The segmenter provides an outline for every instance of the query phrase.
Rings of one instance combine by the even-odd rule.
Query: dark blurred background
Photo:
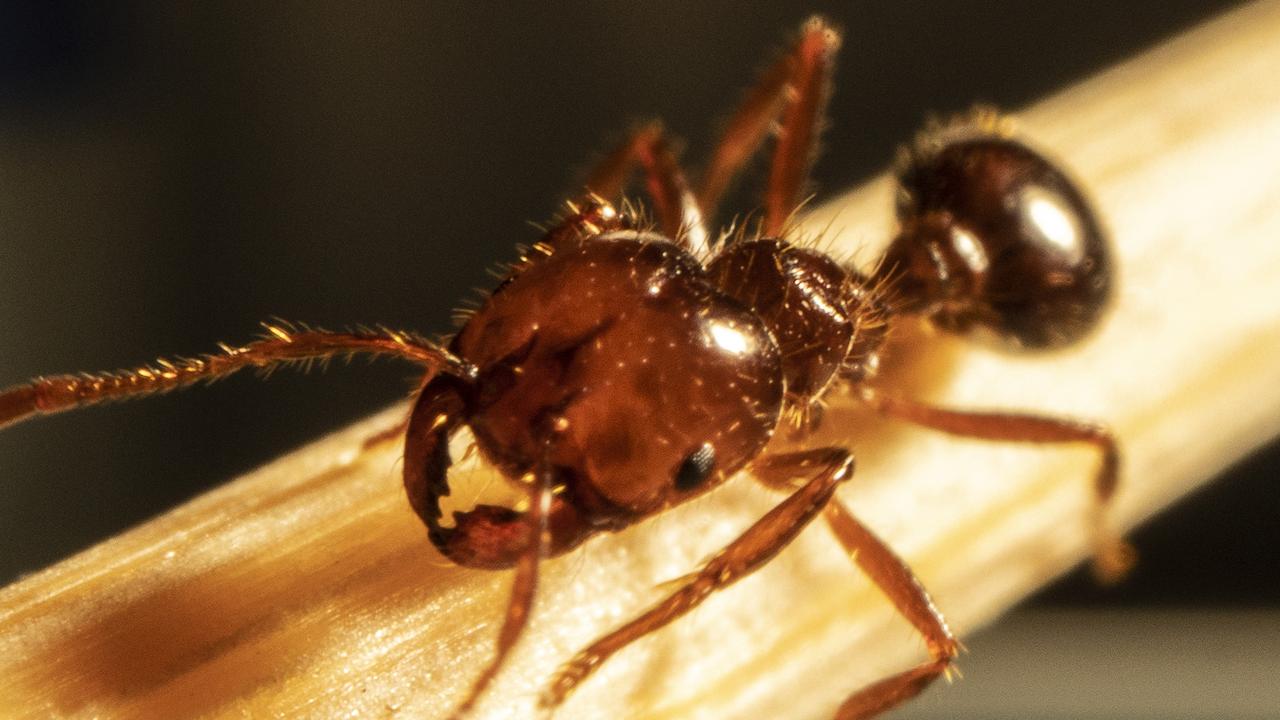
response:
[[[956,111],[982,100],[1015,109],[1238,3],[1207,0],[1041,3],[1014,2],[772,3],[757,2],[385,3],[111,4],[7,0],[0,4],[0,387],[41,373],[123,367],[166,354],[195,354],[255,335],[258,321],[273,315],[330,327],[377,322],[434,333],[449,330],[451,309],[474,288],[492,284],[486,270],[538,236],[528,222],[546,220],[579,181],[586,162],[636,119],[660,116],[687,141],[694,164],[766,56],[808,12],[821,11],[847,30],[818,180],[826,191],[843,189],[883,168],[895,144],[909,136],[927,113]],[[265,385],[246,375],[201,390],[40,420],[0,433],[0,584],[55,561],[405,395],[412,375],[404,366],[359,364],[321,376],[280,373]],[[1102,592],[1075,575],[1040,595],[1040,606],[1110,605],[1280,608],[1279,446],[1272,446],[1135,535],[1144,560],[1129,583]]]

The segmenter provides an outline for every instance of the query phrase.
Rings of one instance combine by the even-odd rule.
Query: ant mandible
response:
[[[1098,424],[1033,415],[946,410],[906,399],[876,386],[879,352],[894,319],[920,315],[946,331],[993,336],[1017,347],[1046,348],[1071,343],[1096,325],[1111,288],[1109,249],[1099,223],[1077,187],[1049,161],[1009,135],[999,116],[982,111],[927,130],[899,155],[897,211],[900,228],[877,268],[867,275],[786,239],[790,217],[802,202],[840,37],[822,18],[804,23],[795,43],[762,77],[730,120],[695,193],[678,166],[660,125],[643,126],[603,161],[587,182],[590,192],[536,243],[446,346],[389,330],[338,333],[269,323],[262,339],[198,358],[180,358],[121,372],[44,377],[0,392],[0,425],[109,400],[163,392],[238,371],[343,354],[365,353],[406,359],[426,369],[405,430],[404,480],[410,502],[438,550],[459,566],[515,570],[513,588],[494,655],[453,715],[465,714],[497,674],[527,625],[542,558],[565,553],[600,531],[616,532],[710,490],[745,468],[767,486],[792,493],[648,611],[587,647],[557,671],[540,698],[542,707],[555,707],[614,652],[684,615],[712,594],[762,567],[821,514],[841,545],[925,639],[930,660],[856,692],[835,712],[838,718],[870,717],[915,695],[950,668],[960,645],[910,568],[835,497],[836,488],[853,474],[853,455],[843,446],[772,452],[765,447],[781,425],[792,420],[801,435],[812,427],[824,395],[838,385],[883,415],[971,438],[1034,443],[1088,443],[1102,455],[1094,480],[1095,569],[1105,577],[1120,575],[1129,561],[1127,546],[1107,529],[1101,517],[1117,485],[1119,454],[1115,436]],[[465,424],[483,456],[528,500],[526,511],[481,504],[444,522],[439,501],[450,493],[448,440]],[[773,131],[777,134],[758,231],[712,237],[705,225],[732,179]],[[652,227],[612,205],[638,166],[657,222]]]

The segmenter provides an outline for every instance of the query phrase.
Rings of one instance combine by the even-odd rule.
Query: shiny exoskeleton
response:
[[[927,314],[940,327],[961,332],[976,331],[1024,348],[1050,348],[1073,342],[1093,328],[1109,297],[1112,272],[1106,239],[1096,217],[1075,184],[1037,152],[999,132],[1000,120],[989,111],[976,111],[969,120],[925,133],[900,161],[897,213],[903,228],[887,252],[883,265],[901,273],[893,286],[902,311]]]
[[[1117,484],[1119,455],[1114,436],[1097,424],[1042,416],[941,409],[902,398],[876,384],[881,349],[896,317],[922,315],[944,330],[987,336],[1021,348],[1051,348],[1077,340],[1096,325],[1108,298],[1112,268],[1104,232],[1079,189],[1059,168],[1009,133],[1003,120],[985,110],[930,129],[901,154],[897,211],[901,228],[869,275],[792,239],[790,216],[803,199],[839,36],[823,21],[814,18],[731,117],[695,191],[689,186],[657,124],[639,127],[587,180],[589,191],[534,245],[445,347],[406,333],[389,331],[336,333],[270,323],[263,339],[208,356],[167,360],[124,372],[42,378],[0,393],[0,424],[111,399],[161,392],[253,367],[356,352],[389,355],[419,363],[427,370],[405,429],[404,481],[411,505],[427,526],[430,541],[453,562],[478,569],[515,568],[515,582],[495,653],[453,715],[467,712],[497,673],[527,624],[542,557],[567,552],[598,532],[621,530],[716,487],[743,469],[787,497],[646,613],[594,643],[558,669],[540,700],[553,708],[615,651],[682,616],[711,594],[766,564],[820,514],[850,556],[926,639],[930,660],[856,692],[835,712],[838,718],[868,718],[918,693],[951,666],[959,645],[911,569],[848,510],[834,492],[853,472],[852,454],[843,446],[771,451],[770,440],[789,421],[803,437],[827,393],[839,386],[880,413],[958,435],[1015,442],[1091,444],[1103,458],[1094,479],[1096,567],[1105,578],[1124,572],[1127,549],[1100,520]],[[450,492],[450,439],[467,426],[481,454],[528,500],[520,508],[484,504],[447,515],[440,503]],[[727,185],[776,125],[777,136],[758,230],[714,237],[705,227]],[[652,227],[615,203],[635,168],[642,171],[656,220]]]

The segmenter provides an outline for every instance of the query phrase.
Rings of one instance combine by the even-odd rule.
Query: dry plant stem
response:
[[[492,654],[512,575],[448,566],[429,546],[399,487],[398,442],[363,449],[362,438],[404,419],[399,407],[273,463],[149,523],[0,591],[0,715],[11,718],[244,716],[440,717],[452,708]],[[1117,241],[1121,276],[1115,309],[1100,331],[1077,349],[1040,358],[1008,356],[943,341],[920,399],[949,406],[1044,411],[1109,421],[1122,441],[1127,460],[1114,516],[1121,527],[1140,522],[1264,441],[1280,426],[1280,177],[1273,160],[1280,155],[1280,5],[1260,2],[1021,112],[1022,128],[1040,146],[1065,159],[1098,204]],[[926,650],[822,528],[815,525],[763,570],[709,599],[699,610],[613,657],[557,712],[557,718],[824,717],[852,690],[923,661]],[[839,495],[872,529],[909,560],[961,636],[1088,555],[1090,451],[964,442],[835,408],[822,439],[840,436],[858,453],[859,471]],[[754,483],[740,480],[706,498],[543,565],[529,633],[476,709],[478,717],[532,717],[538,694],[556,666],[600,634],[619,626],[662,595],[659,583],[686,575],[777,502]],[[825,231],[825,242],[870,261],[889,234],[891,186],[882,178],[814,211],[806,228]],[[456,471],[483,486],[488,471],[470,462]]]

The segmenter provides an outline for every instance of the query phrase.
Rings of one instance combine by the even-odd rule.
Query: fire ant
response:
[[[823,396],[839,385],[878,413],[957,435],[1010,442],[1090,444],[1102,457],[1094,481],[1095,568],[1107,578],[1125,571],[1129,549],[1101,520],[1118,482],[1119,451],[1115,437],[1100,425],[1062,418],[942,409],[906,399],[876,386],[880,350],[896,317],[919,316],[950,332],[995,337],[1015,347],[1051,348],[1075,341],[1094,327],[1109,297],[1111,262],[1104,232],[1081,192],[1056,166],[1014,137],[994,113],[980,112],[926,130],[899,155],[897,210],[899,230],[877,267],[866,275],[814,249],[788,242],[789,219],[803,201],[840,36],[818,17],[803,24],[797,40],[762,77],[729,121],[695,191],[685,179],[660,125],[641,126],[589,176],[588,193],[531,248],[446,346],[391,330],[334,332],[267,323],[265,337],[209,355],[168,360],[122,372],[44,377],[0,392],[0,424],[111,400],[164,392],[240,371],[357,352],[401,358],[426,369],[404,431],[404,481],[409,500],[439,552],[460,566],[515,570],[513,589],[494,654],[453,715],[466,714],[497,674],[527,625],[542,558],[566,553],[600,531],[617,532],[711,490],[742,470],[789,495],[648,611],[590,645],[558,669],[539,700],[552,709],[616,651],[675,620],[772,559],[820,515],[851,557],[925,639],[930,660],[856,692],[835,712],[838,718],[868,718],[917,694],[951,667],[960,644],[912,570],[834,495],[853,474],[853,454],[842,445],[776,452],[767,447],[781,426],[793,421],[800,436],[814,426]],[[440,501],[450,494],[448,439],[466,425],[481,453],[528,502],[525,511],[484,503],[445,520]],[[775,129],[777,133],[758,230],[713,236],[706,227],[731,180]],[[635,169],[642,171],[656,222],[647,224],[628,204],[614,205]]]

